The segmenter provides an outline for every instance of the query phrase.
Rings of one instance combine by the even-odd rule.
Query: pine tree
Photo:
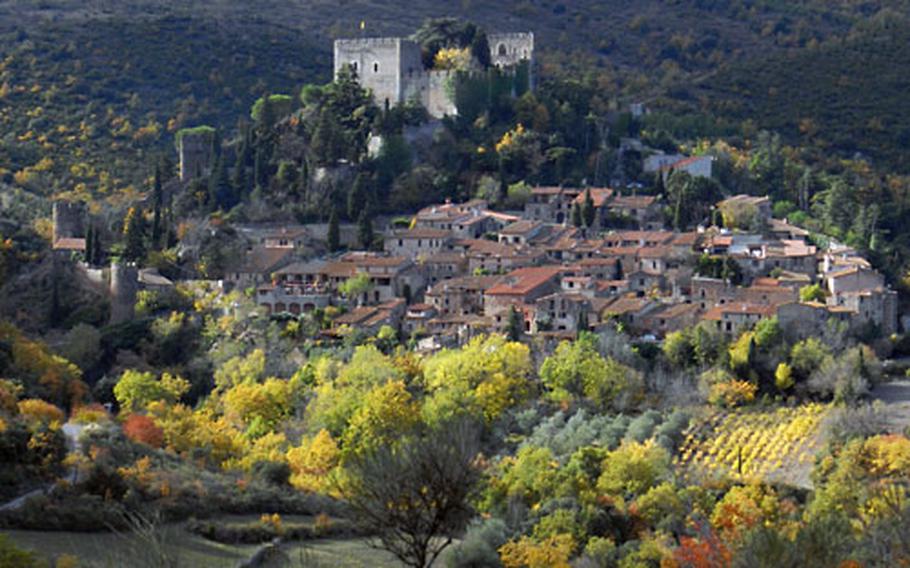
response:
[[[369,250],[373,242],[374,238],[372,222],[372,218],[368,207],[364,207],[361,211],[358,221],[358,238],[360,246],[364,250]]]
[[[340,233],[339,220],[336,209],[333,207],[330,213],[327,240],[327,245],[330,252],[337,252],[340,248]]]
[[[586,189],[585,194],[582,212],[582,217],[586,227],[592,227],[596,216],[596,212],[593,199],[590,192],[590,189]]]

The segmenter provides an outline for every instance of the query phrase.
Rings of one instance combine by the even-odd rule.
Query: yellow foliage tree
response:
[[[505,568],[570,568],[569,559],[575,547],[574,539],[568,534],[559,534],[537,542],[526,536],[516,541],[511,541],[502,546],[499,550],[501,560]]]
[[[414,402],[403,381],[391,381],[370,391],[364,398],[361,406],[352,417],[343,439],[345,451],[354,452],[364,451],[382,444],[389,444],[414,428],[419,422],[419,406]]]
[[[449,48],[443,48],[438,51],[434,58],[434,68],[441,70],[467,70],[470,66],[472,60],[472,56],[469,48],[462,48],[453,47]]]
[[[328,489],[327,485],[330,473],[338,466],[340,459],[340,451],[337,444],[328,431],[324,429],[313,437],[302,439],[300,446],[288,450],[286,457],[292,473],[290,479],[291,484],[298,489],[315,492],[324,492]]]

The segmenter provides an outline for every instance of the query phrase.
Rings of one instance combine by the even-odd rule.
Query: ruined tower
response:
[[[209,175],[213,166],[214,158],[215,130],[207,125],[194,128],[184,129],[177,133],[176,142],[179,160],[179,176],[181,181],[186,181],[195,178]]]
[[[53,242],[56,243],[62,239],[77,238],[85,237],[85,228],[84,224],[86,212],[84,204],[80,202],[75,202],[59,200],[53,203],[52,208],[53,230]]]

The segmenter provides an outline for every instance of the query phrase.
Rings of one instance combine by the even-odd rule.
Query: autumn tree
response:
[[[408,567],[423,568],[430,566],[463,528],[473,513],[471,505],[481,477],[475,460],[480,449],[478,429],[465,421],[446,424],[400,440],[395,444],[381,445],[370,451],[355,455],[348,463],[348,476],[338,487],[353,513],[353,517],[368,534],[376,535],[378,546],[390,552]]]
[[[549,392],[549,397],[557,402],[567,403],[577,398],[585,398],[604,410],[612,405],[621,394],[632,394],[641,388],[643,380],[639,373],[611,358],[606,359],[598,352],[595,336],[583,332],[575,342],[564,342],[559,345],[553,355],[547,358],[541,366],[540,371],[541,380]]]
[[[160,378],[156,378],[152,373],[133,370],[126,370],[113,389],[114,395],[123,412],[133,412],[145,409],[149,403],[161,400],[172,403],[180,399],[189,389],[189,383],[181,377],[165,373]]]
[[[164,433],[162,429],[156,425],[153,419],[145,415],[137,414],[130,414],[122,426],[124,435],[131,440],[157,448],[163,447],[164,439]]]

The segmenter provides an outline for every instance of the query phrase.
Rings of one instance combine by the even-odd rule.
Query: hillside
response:
[[[830,153],[847,156],[857,153],[872,158],[874,162],[902,173],[910,172],[910,166],[903,158],[910,144],[910,106],[906,105],[905,94],[910,87],[910,23],[903,17],[869,22],[846,38],[797,52],[774,55],[768,58],[725,67],[695,90],[701,109],[709,113],[738,121],[748,120],[762,128],[776,130],[793,142],[822,153]]]
[[[290,92],[307,82],[325,82],[331,71],[331,39],[354,35],[409,34],[427,17],[452,16],[469,18],[492,30],[534,30],[542,77],[591,78],[606,100],[648,100],[657,108],[699,110],[738,124],[749,117],[758,128],[778,128],[797,142],[798,120],[810,118],[805,124],[821,148],[863,152],[893,164],[910,128],[910,121],[899,103],[907,62],[907,29],[889,37],[838,41],[883,8],[906,12],[906,0],[887,0],[833,5],[818,0],[733,2],[650,0],[645,2],[525,0],[493,4],[466,0],[456,3],[422,0],[400,4],[364,0],[264,1],[254,3],[220,0],[189,7],[169,0],[80,1],[74,0],[0,0],[0,52],[7,54],[0,67],[0,121],[6,134],[0,143],[0,172],[5,180],[44,195],[72,191],[117,203],[145,189],[151,155],[171,152],[172,135],[179,127],[207,123],[233,129],[255,99],[267,92]],[[857,83],[876,95],[856,101]],[[855,49],[883,42],[886,50]],[[853,114],[846,117],[839,104],[850,104]],[[818,74],[814,81],[801,81],[807,72]],[[700,83],[697,97],[685,86]],[[41,158],[51,150],[56,157],[50,162]]]

